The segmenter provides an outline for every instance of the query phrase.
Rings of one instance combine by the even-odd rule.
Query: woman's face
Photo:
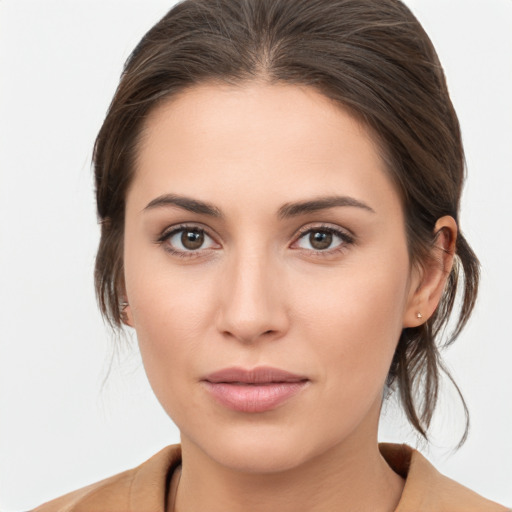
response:
[[[401,204],[369,132],[349,114],[312,89],[287,85],[250,84],[243,86],[202,85],[190,89],[157,108],[148,119],[142,135],[134,179],[127,196],[124,256],[128,322],[135,327],[148,378],[161,404],[180,429],[184,448],[189,447],[228,467],[249,471],[276,471],[290,468],[337,448],[368,441],[375,442],[383,387],[401,330],[413,313],[413,299],[418,280],[410,269]]]

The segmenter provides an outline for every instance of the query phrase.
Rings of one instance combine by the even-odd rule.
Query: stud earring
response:
[[[423,316],[419,311],[416,315],[417,319],[422,319],[423,317]]]

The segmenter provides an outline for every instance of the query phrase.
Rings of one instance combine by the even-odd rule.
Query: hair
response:
[[[138,143],[146,117],[164,101],[190,87],[208,82],[240,85],[252,81],[309,86],[336,102],[363,122],[376,138],[403,204],[411,264],[425,265],[435,243],[434,225],[441,216],[450,215],[458,222],[460,200],[465,172],[465,162],[459,123],[449,96],[443,70],[431,41],[411,11],[400,0],[185,0],[172,8],[143,38],[127,60],[118,87],[96,140],[93,157],[98,215],[101,226],[101,237],[96,260],[95,285],[101,312],[114,329],[122,326],[121,304],[124,290],[123,239],[126,194],[134,175]],[[466,439],[469,426],[468,409],[458,388],[442,363],[439,350],[453,342],[467,322],[475,304],[479,279],[479,266],[477,258],[460,231],[456,239],[455,260],[439,305],[432,317],[418,327],[403,329],[388,375],[387,389],[397,391],[410,423],[426,440],[439,392],[441,375],[444,371],[456,387],[464,408],[466,426],[460,445]],[[442,344],[440,338],[453,314],[455,318],[453,331]]]

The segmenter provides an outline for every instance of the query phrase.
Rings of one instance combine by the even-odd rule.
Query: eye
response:
[[[330,227],[319,227],[308,229],[302,233],[295,243],[297,248],[318,252],[328,252],[340,250],[349,244],[353,243],[353,238],[343,231]]]
[[[210,249],[217,246],[216,242],[201,228],[195,227],[180,226],[163,234],[158,241],[164,245],[166,250],[175,254],[186,255],[186,253],[191,253],[198,252],[201,250]]]

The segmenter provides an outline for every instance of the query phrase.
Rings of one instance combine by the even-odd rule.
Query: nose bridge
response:
[[[219,328],[225,335],[229,335],[243,342],[251,342],[263,335],[277,337],[285,331],[287,322],[284,302],[279,287],[279,274],[277,261],[264,249],[248,245],[234,253],[226,262],[226,267],[221,288],[219,319]]]

